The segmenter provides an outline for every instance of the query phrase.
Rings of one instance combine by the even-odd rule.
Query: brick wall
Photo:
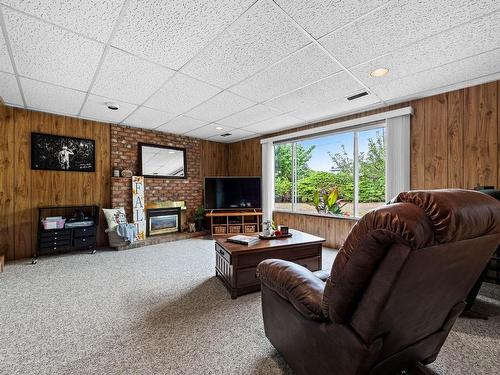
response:
[[[200,158],[201,154],[201,143],[199,139],[129,127],[116,125],[111,125],[111,163],[112,169],[118,168],[119,170],[130,169],[135,174],[139,173],[139,150],[138,143],[145,143],[186,148],[187,168],[187,179],[169,179],[145,178],[145,203],[156,201],[181,200],[186,201],[188,219],[192,218],[195,208],[203,204],[202,189],[201,166]],[[112,180],[111,202],[113,207],[125,207],[129,221],[131,221],[131,209],[132,203],[131,178],[114,178]]]

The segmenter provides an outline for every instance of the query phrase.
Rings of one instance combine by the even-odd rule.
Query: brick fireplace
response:
[[[134,175],[139,172],[139,148],[138,143],[144,143],[186,148],[187,174],[187,179],[175,179],[145,178],[145,208],[152,207],[167,206],[173,201],[185,201],[185,209],[181,210],[181,229],[185,230],[187,226],[187,221],[192,219],[196,207],[203,205],[201,169],[201,145],[199,139],[129,127],[116,125],[111,125],[111,158],[112,168],[122,170],[127,169],[132,171]],[[132,195],[131,178],[113,177],[111,181],[111,201],[112,207],[125,207],[127,215],[127,220],[132,221]]]

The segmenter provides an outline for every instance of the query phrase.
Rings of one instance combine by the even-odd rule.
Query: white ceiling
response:
[[[0,0],[0,95],[8,105],[208,139],[220,142],[231,142],[375,107],[500,78],[500,1],[496,0],[220,0],[105,0],[51,0]],[[370,77],[370,71],[380,67],[389,68],[389,75],[379,78]],[[349,102],[345,97],[367,90],[368,95]],[[119,103],[120,109],[112,112],[105,106],[107,102]]]

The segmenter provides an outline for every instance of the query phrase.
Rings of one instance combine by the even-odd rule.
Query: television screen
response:
[[[254,209],[261,208],[261,177],[207,177],[205,180],[205,209]]]

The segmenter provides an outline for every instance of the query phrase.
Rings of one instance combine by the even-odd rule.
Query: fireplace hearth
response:
[[[181,207],[173,207],[171,208],[155,208],[146,210],[146,235],[149,236],[165,235],[166,234],[180,232],[181,230]]]

